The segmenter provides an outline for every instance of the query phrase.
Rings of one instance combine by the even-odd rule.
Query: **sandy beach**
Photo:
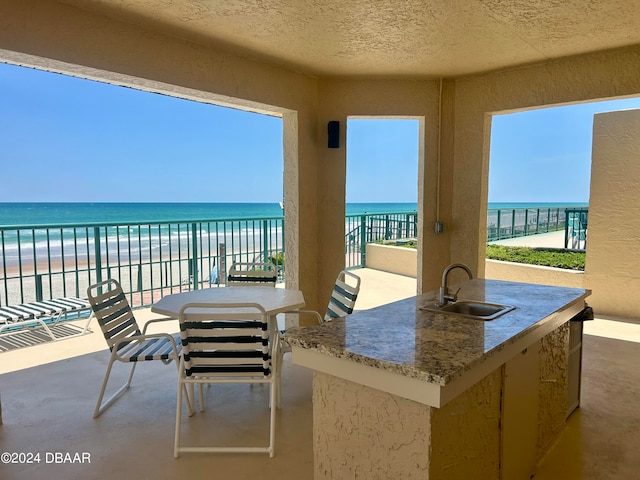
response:
[[[89,262],[85,259],[67,260],[63,266],[61,261],[53,262],[26,263],[22,265],[2,266],[0,270],[0,305],[25,303],[36,301],[36,275],[41,279],[43,298],[77,297],[86,298],[86,288],[102,279],[115,278],[120,282],[125,292],[132,292],[131,302],[133,306],[147,305],[169,293],[189,289],[189,283],[191,278],[188,258],[171,260],[144,260],[140,262],[105,266],[98,272],[93,261]],[[203,271],[199,273],[200,285],[209,287],[210,272],[207,258],[197,264]]]
[[[215,222],[193,222],[183,225],[111,226],[102,230],[98,227],[92,232],[83,228],[27,230],[3,237],[3,254],[0,258],[0,305],[15,304],[38,301],[38,291],[43,299],[65,297],[86,297],[87,287],[103,279],[114,278],[120,282],[125,292],[133,292],[132,303],[150,304],[150,299],[170,288],[187,289],[194,280],[193,268],[197,269],[197,280],[208,287],[212,270],[223,270],[218,257],[223,256],[226,269],[235,261],[250,262],[263,260],[265,255],[275,255],[282,251],[282,228],[280,219],[253,219]],[[198,259],[195,267],[191,260],[194,256]],[[96,257],[102,260],[96,264]]]

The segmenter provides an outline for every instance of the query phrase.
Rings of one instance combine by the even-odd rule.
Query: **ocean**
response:
[[[0,227],[19,225],[47,225],[96,223],[117,225],[128,224],[144,224],[168,221],[174,223],[201,220],[264,218],[282,218],[283,212],[278,203],[0,203]],[[417,210],[417,203],[347,203],[346,214],[351,215],[412,212]],[[547,208],[560,206],[587,207],[587,203],[576,202],[554,203],[547,202],[527,203],[489,203],[488,209],[539,208]]]
[[[95,239],[100,237],[102,250],[121,257],[148,257],[155,252],[163,250],[184,251],[186,255],[192,247],[193,228],[197,228],[196,238],[208,248],[213,248],[222,241],[238,248],[239,243],[244,243],[246,248],[264,241],[265,235],[282,246],[283,224],[283,211],[279,203],[0,203],[0,265],[16,265],[34,258],[58,260],[63,257],[68,260],[76,257],[87,258],[96,251]],[[347,215],[407,212],[415,211],[417,203],[362,203],[347,205]],[[99,228],[95,225],[109,225]]]
[[[588,202],[488,202],[488,210],[507,209],[521,209],[525,208],[534,209],[541,209],[563,207],[573,208],[588,207]]]
[[[86,257],[96,250],[95,239],[99,234],[103,250],[122,255],[148,255],[161,249],[188,250],[191,246],[189,239],[193,228],[197,228],[199,240],[215,246],[221,241],[232,245],[241,241],[241,236],[247,244],[259,243],[265,235],[282,242],[283,227],[282,223],[283,211],[278,203],[0,203],[0,265],[15,265],[30,258],[68,259],[77,255]],[[417,203],[348,203],[346,210],[347,215],[353,215],[416,212]],[[546,209],[558,204],[490,203],[489,208],[511,209],[537,208]],[[488,226],[495,226],[498,212],[488,212]],[[575,203],[564,206],[587,206]],[[95,224],[108,226],[94,229]],[[264,219],[257,223],[253,219]]]

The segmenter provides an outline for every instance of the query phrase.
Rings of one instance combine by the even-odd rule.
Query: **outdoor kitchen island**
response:
[[[458,298],[516,307],[491,321],[423,310],[422,306],[432,306],[437,294],[432,292],[353,314],[345,319],[337,319],[319,326],[294,328],[287,331],[287,338],[292,347],[293,362],[313,370],[313,438],[315,480],[325,479],[528,479],[535,471],[536,464],[563,428],[567,416],[569,321],[584,309],[588,290],[479,279],[459,284]]]

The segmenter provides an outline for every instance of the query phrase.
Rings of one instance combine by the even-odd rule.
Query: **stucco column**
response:
[[[437,85],[438,107],[432,114],[432,118],[426,120],[424,147],[425,152],[424,161],[421,165],[419,192],[419,204],[422,210],[420,229],[422,247],[418,253],[418,292],[424,292],[436,289],[440,284],[442,272],[451,261],[451,242],[457,229],[453,221],[452,213],[454,160],[455,96],[455,82],[451,80],[444,80]],[[437,221],[442,222],[444,229],[441,233],[436,233],[435,226]]]
[[[640,298],[637,293],[640,289],[640,253],[638,246],[640,239],[640,217],[637,213],[640,195],[640,123],[640,109],[598,114],[594,116],[591,181],[587,238],[585,278],[585,287],[593,290],[589,302],[597,313],[633,317],[637,317],[640,310]]]
[[[415,119],[420,122],[418,175],[416,186],[419,208],[419,227],[418,238],[422,248],[418,261],[418,278],[419,290],[436,286],[440,275],[448,257],[448,236],[437,236],[432,232],[436,216],[436,195],[438,130],[439,82],[432,80],[412,80],[328,79],[319,81],[318,116],[318,147],[319,177],[318,181],[319,243],[322,247],[322,258],[319,258],[319,285],[321,297],[326,289],[326,300],[337,273],[345,265],[344,234],[347,152],[346,137],[347,121],[349,117],[388,119]],[[340,121],[340,148],[332,149],[327,148],[327,125],[329,121]],[[444,209],[450,208],[450,199],[445,201]],[[450,187],[445,187],[444,192],[451,191]],[[452,92],[447,94],[453,102]],[[445,176],[444,182],[451,182]]]
[[[316,118],[311,111],[285,113],[283,117],[284,165],[284,187],[285,243],[286,261],[286,287],[301,289],[305,297],[305,308],[322,312],[326,309],[326,303],[322,305],[323,300],[319,300],[318,275],[318,265],[317,258],[322,256],[318,240],[319,216],[316,198],[318,189],[318,171],[316,157],[317,150],[315,139],[315,132]],[[300,324],[314,323],[315,319],[300,315]]]

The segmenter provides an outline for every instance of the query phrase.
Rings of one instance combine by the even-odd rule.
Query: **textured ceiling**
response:
[[[410,76],[452,77],[640,43],[640,4],[635,0],[62,0],[77,7],[195,42],[222,48],[247,57],[278,64],[297,71],[320,76]]]

